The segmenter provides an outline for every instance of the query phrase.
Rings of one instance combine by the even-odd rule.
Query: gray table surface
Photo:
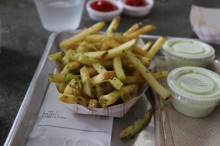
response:
[[[51,32],[44,30],[41,24],[33,0],[0,0],[1,33],[1,43],[0,66],[0,145],[3,145],[15,118],[25,94],[33,76],[48,39]],[[192,0],[155,0],[155,5],[151,12],[148,16],[137,18],[124,15],[121,16],[121,23],[117,31],[123,31],[134,23],[139,22],[143,22],[143,24],[152,24],[158,27],[157,29],[149,34],[154,35],[162,35],[178,37],[183,37],[196,38],[196,35],[192,32],[189,17],[190,9],[193,2]],[[85,9],[83,15],[80,27],[81,28],[90,26],[96,22],[89,18]],[[215,6],[214,2],[211,6]],[[219,0],[212,0],[217,2]],[[201,1],[196,3],[202,3]]]

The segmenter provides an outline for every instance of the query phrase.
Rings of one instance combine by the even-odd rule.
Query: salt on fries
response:
[[[60,47],[62,51],[49,55],[48,59],[56,61],[61,71],[57,74],[49,74],[48,78],[50,82],[54,82],[57,84],[57,88],[60,93],[59,100],[70,104],[78,104],[92,108],[107,107],[119,103],[127,102],[137,95],[139,87],[143,85],[146,81],[158,95],[159,94],[161,98],[166,99],[170,96],[169,92],[156,80],[167,76],[168,72],[151,73],[148,68],[154,56],[166,40],[166,37],[161,37],[154,43],[149,41],[141,48],[136,45],[139,38],[139,35],[147,33],[155,29],[156,27],[152,25],[148,25],[141,27],[140,23],[132,25],[126,32],[119,34],[114,34],[120,22],[120,17],[115,17],[105,33],[101,33],[100,30],[104,27],[105,23],[103,22],[99,22],[92,26],[83,30],[70,38],[61,42]]]

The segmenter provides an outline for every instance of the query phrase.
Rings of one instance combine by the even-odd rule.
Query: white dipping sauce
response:
[[[190,39],[169,39],[163,46],[163,50],[162,48],[163,53],[165,56],[165,58],[168,69],[169,70],[176,69],[174,68],[185,66],[192,66],[205,67],[209,61],[213,60],[215,56],[215,50],[209,45],[205,43],[198,41]]]
[[[203,117],[209,115],[215,108],[219,102],[220,100],[220,76],[217,74],[209,70],[199,67],[181,67],[171,71],[167,78],[168,86],[169,86],[172,97],[171,102],[172,100],[172,104],[176,110],[183,114],[187,116],[194,117]]]

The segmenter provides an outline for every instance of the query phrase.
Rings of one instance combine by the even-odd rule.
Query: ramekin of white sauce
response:
[[[214,110],[219,103],[220,101],[220,75],[211,71],[210,70],[199,67],[193,67],[187,66],[189,67],[180,67],[173,70],[169,73],[167,80],[168,85],[172,96],[171,101],[174,108],[181,113],[187,116],[192,117],[203,117],[207,116],[214,111]]]
[[[162,52],[165,56],[165,58],[168,70],[171,70],[177,68],[177,67],[188,66],[206,67],[207,63],[214,59],[215,55],[215,51],[213,47],[203,42],[191,39],[170,39],[165,42],[162,48]]]

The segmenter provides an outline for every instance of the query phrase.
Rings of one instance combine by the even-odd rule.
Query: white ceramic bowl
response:
[[[128,15],[133,16],[139,17],[147,15],[151,10],[154,4],[154,0],[144,0],[149,4],[145,6],[132,6],[125,4],[125,1],[127,0],[121,0],[121,1],[123,5],[123,10],[124,8],[123,12]]]
[[[113,11],[107,12],[103,12],[95,10],[90,6],[91,4],[92,3],[96,1],[99,1],[97,0],[91,0],[87,2],[86,7],[86,8],[91,19],[98,21],[111,21],[114,17],[119,16],[122,12],[123,10],[123,6],[121,2],[120,1],[108,0],[106,0],[110,2],[119,8]]]

